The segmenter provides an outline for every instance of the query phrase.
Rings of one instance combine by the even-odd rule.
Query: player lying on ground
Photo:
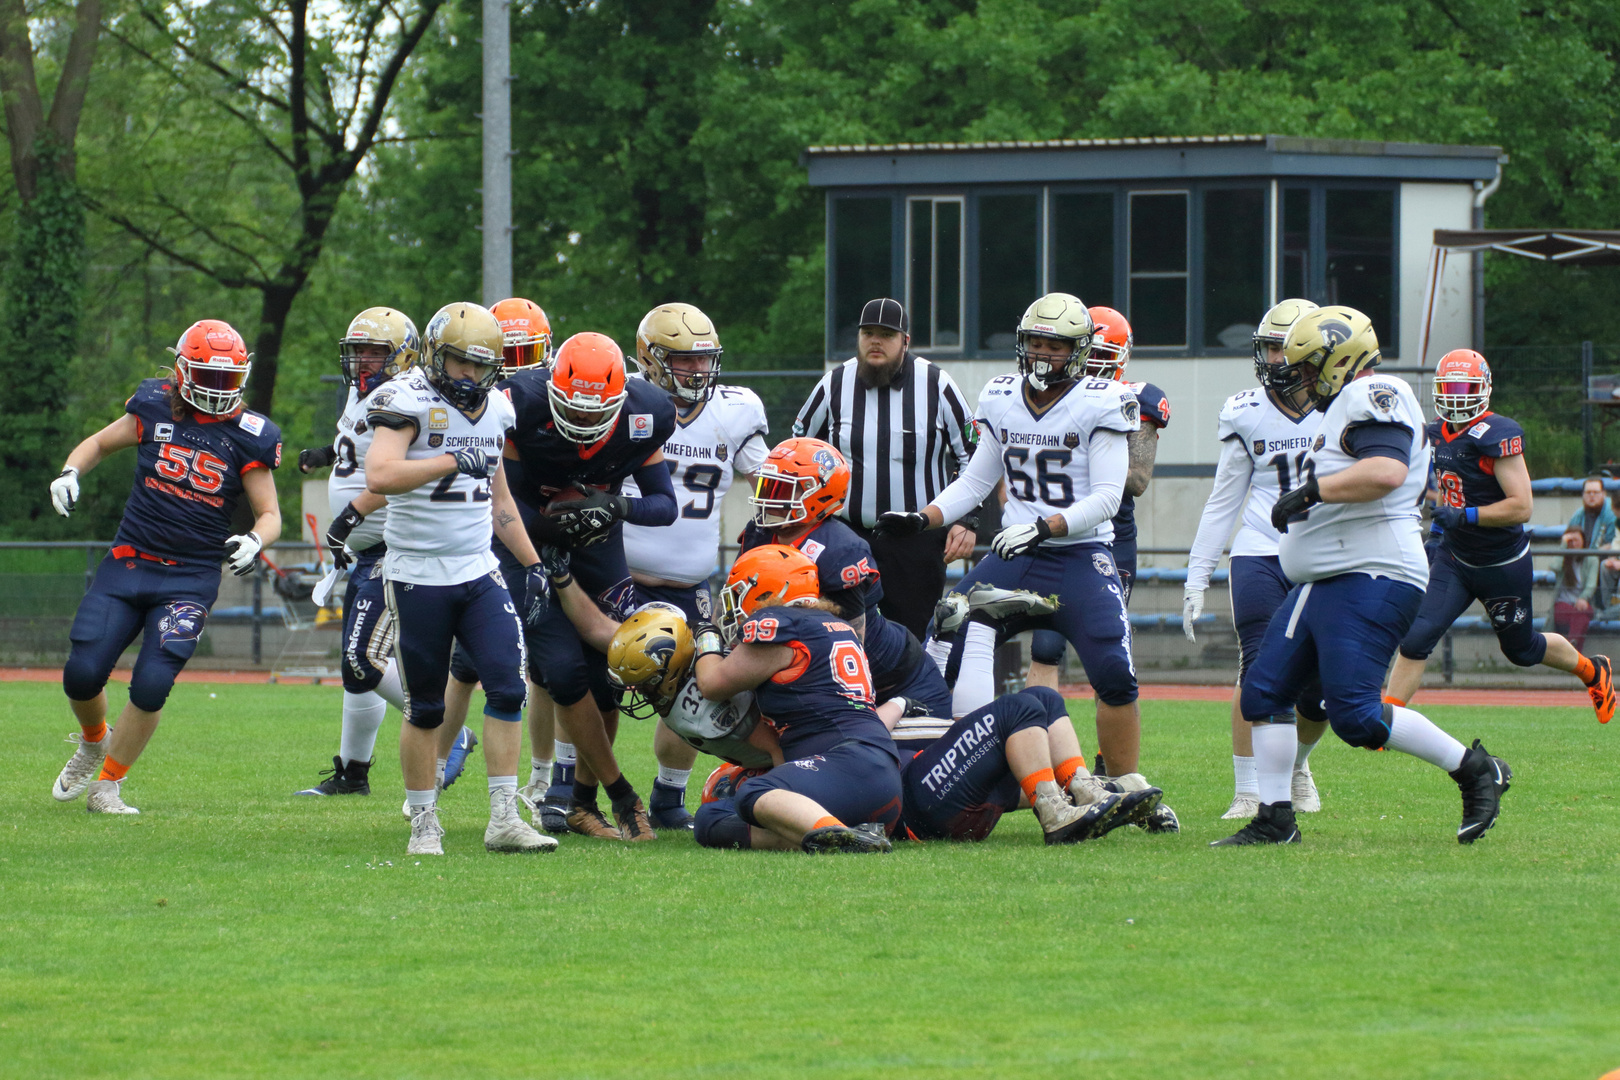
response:
[[[1320,676],[1328,720],[1336,734],[1350,745],[1403,751],[1446,770],[1462,790],[1463,816],[1457,841],[1471,844],[1495,823],[1512,774],[1506,763],[1488,753],[1477,740],[1468,749],[1416,711],[1381,701],[1379,690],[1391,656],[1419,610],[1428,573],[1418,512],[1431,458],[1420,407],[1405,381],[1373,372],[1380,353],[1371,320],[1355,309],[1333,306],[1304,314],[1292,325],[1284,345],[1285,363],[1297,370],[1324,419],[1302,467],[1307,479],[1278,498],[1271,521],[1284,532],[1279,551],[1281,569],[1295,585],[1271,620],[1240,701],[1244,716],[1252,725],[1261,804],[1254,819],[1218,845],[1297,843],[1300,837],[1291,800],[1290,780],[1297,750],[1294,707],[1309,679]]]
[[[131,815],[140,812],[122,800],[120,784],[154,733],[176,676],[193,654],[220,584],[222,560],[239,576],[251,573],[261,550],[279,538],[281,520],[271,471],[281,464],[280,430],[262,414],[241,407],[252,358],[239,334],[222,320],[194,322],[177,341],[171,375],[143,381],[125,404],[125,414],[76,446],[50,489],[51,505],[63,516],[70,515],[79,498],[79,477],[119,450],[137,448],[135,478],[114,542],[79,606],[70,633],[71,651],[63,670],[63,687],[80,727],[77,749],[52,786],[57,801],[71,801],[88,789],[87,811]],[[124,649],[145,634],[132,673],[128,701],[115,728],[107,726],[105,684]],[[251,531],[230,535],[232,516],[244,494],[256,518]]]
[[[1438,498],[1433,520],[1443,533],[1430,561],[1428,586],[1416,618],[1401,644],[1385,701],[1404,706],[1418,691],[1428,656],[1451,625],[1476,599],[1484,605],[1504,656],[1521,668],[1540,665],[1577,675],[1587,687],[1599,721],[1607,724],[1615,712],[1612,667],[1608,656],[1584,656],[1562,635],[1534,631],[1532,603],[1533,569],[1528,536],[1520,526],[1531,519],[1533,498],[1522,429],[1514,420],[1490,411],[1491,373],[1485,358],[1470,350],[1454,350],[1444,355],[1435,371],[1434,400],[1438,418],[1426,427],[1433,450]]]

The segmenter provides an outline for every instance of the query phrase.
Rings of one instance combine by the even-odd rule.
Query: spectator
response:
[[[1562,565],[1558,576],[1553,618],[1554,629],[1564,635],[1578,651],[1584,651],[1584,639],[1593,615],[1594,584],[1598,559],[1594,556],[1565,555],[1562,559]],[[1590,546],[1580,527],[1572,520],[1560,539],[1565,548],[1577,549]],[[1576,511],[1576,518],[1582,517],[1582,511]]]

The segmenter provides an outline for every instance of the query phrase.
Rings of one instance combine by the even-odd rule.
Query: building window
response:
[[[1024,310],[1040,294],[1040,268],[1038,252],[1038,194],[981,196],[978,200],[978,347],[984,351],[1013,352],[1017,324]]]
[[[1205,190],[1203,197],[1202,255],[1203,345],[1206,349],[1244,351],[1250,348],[1253,333],[1266,307],[1264,255],[1266,230],[1265,192],[1258,188]]]
[[[1288,188],[1283,190],[1280,217],[1278,265],[1279,269],[1278,298],[1308,298],[1313,290],[1311,284],[1311,190],[1303,188]]]
[[[833,290],[832,304],[835,348],[850,353],[858,347],[858,322],[865,303],[871,299],[888,296],[892,288],[892,233],[893,199],[886,197],[846,197],[833,200],[834,229]]]
[[[1052,208],[1050,278],[1049,291],[1065,292],[1079,297],[1087,304],[1120,307],[1114,295],[1115,269],[1114,192],[1055,193],[1051,200]]]
[[[1188,245],[1188,197],[1185,191],[1169,192],[1134,192],[1130,193],[1129,289],[1128,314],[1138,346],[1183,346],[1187,345]]]
[[[1392,317],[1394,234],[1394,192],[1389,190],[1329,189],[1325,192],[1324,253],[1325,275],[1320,302],[1354,307],[1369,317],[1382,342],[1393,348],[1396,340]]]
[[[964,259],[963,198],[908,198],[906,304],[911,322],[912,345],[917,349],[960,349],[962,345],[963,269]]]

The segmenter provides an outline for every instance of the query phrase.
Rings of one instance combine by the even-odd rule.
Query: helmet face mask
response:
[[[498,302],[490,309],[500,325],[503,336],[503,374],[508,375],[528,367],[549,365],[552,357],[552,334],[549,320],[544,311],[530,300],[519,297],[513,297]]]
[[[1288,367],[1299,371],[1305,382],[1306,389],[1316,408],[1324,411],[1344,388],[1364,371],[1376,365],[1380,357],[1377,337],[1369,318],[1357,309],[1341,306],[1330,306],[1303,314],[1291,327],[1283,349]]]
[[[636,359],[645,377],[685,404],[695,405],[711,399],[720,374],[723,351],[717,332],[709,318],[693,304],[671,303],[659,306],[644,316],[637,330]]]
[[[1255,374],[1262,386],[1288,403],[1304,407],[1308,403],[1300,399],[1307,383],[1304,371],[1289,364],[1283,351],[1290,329],[1303,316],[1319,309],[1317,305],[1305,299],[1291,298],[1282,300],[1266,312],[1252,337]]]
[[[377,307],[364,310],[354,318],[339,343],[340,363],[346,385],[354,388],[362,399],[378,386],[419,362],[421,345],[414,322],[394,309]]]
[[[1015,353],[1020,373],[1035,391],[1044,391],[1079,378],[1092,351],[1095,329],[1089,311],[1079,298],[1063,293],[1049,293],[1035,301],[1025,312],[1018,325],[1015,337]],[[1042,338],[1070,345],[1067,355],[1057,355],[1047,347],[1034,351],[1030,349],[1031,341]]]
[[[243,391],[252,366],[252,355],[247,352],[243,339],[230,325],[220,320],[207,319],[196,322],[184,332],[173,349],[176,389],[181,398],[199,413],[212,416],[228,416],[240,409]]]
[[[1433,392],[1436,414],[1455,427],[1467,424],[1489,411],[1492,381],[1489,365],[1483,356],[1471,350],[1459,349],[1447,353],[1436,367]]]
[[[616,343],[603,334],[586,332],[571,337],[557,350],[547,389],[553,422],[560,433],[572,442],[588,446],[597,443],[612,431],[627,395],[623,355]]]
[[[695,659],[695,642],[681,609],[666,603],[655,602],[641,606],[622,624],[608,647],[609,680],[626,692],[621,709],[638,719],[667,716]]]
[[[720,596],[721,610],[718,626],[728,644],[736,644],[742,626],[754,612],[766,607],[802,605],[816,601],[820,597],[819,576],[814,562],[796,548],[769,543],[742,553],[733,564]]]
[[[493,314],[480,305],[458,301],[441,308],[430,321],[423,346],[429,357],[428,380],[448,402],[463,412],[474,412],[482,407],[489,391],[501,377],[502,337],[499,325]],[[452,372],[448,365],[451,360],[459,361],[457,371]]]
[[[799,437],[786,440],[773,449],[757,472],[754,490],[750,497],[754,524],[767,529],[816,524],[835,513],[844,503],[849,488],[849,469],[841,454],[829,444],[817,439]]]

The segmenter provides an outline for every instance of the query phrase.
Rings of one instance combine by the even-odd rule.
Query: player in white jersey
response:
[[[417,364],[421,348],[415,324],[399,310],[373,306],[355,316],[339,343],[341,368],[347,388],[346,402],[331,445],[299,452],[300,472],[332,466],[328,481],[331,522],[326,538],[334,561],[334,573],[348,568],[349,580],[343,601],[342,674],[344,689],[340,751],[320,782],[295,794],[314,796],[370,793],[369,777],[376,737],[389,703],[404,709],[398,673],[391,663],[393,628],[383,597],[381,557],[386,549],[383,536],[387,498],[367,491],[363,463],[374,431],[366,421],[364,399],[375,389]]]
[[[669,303],[653,309],[642,319],[637,332],[637,361],[645,378],[670,394],[677,409],[676,428],[663,448],[680,507],[674,524],[663,527],[624,525],[624,547],[638,603],[665,602],[681,610],[691,625],[709,621],[711,601],[706,581],[719,563],[720,507],[735,478],[750,482],[769,450],[765,438],[768,426],[762,402],[751,389],[717,385],[722,353],[718,331],[703,312],[691,304]],[[686,808],[686,787],[697,751],[672,733],[660,718],[655,728],[654,751],[660,767],[650,795],[649,814],[659,828],[692,828],[694,820]],[[622,493],[631,498],[641,495],[633,477],[625,479]]]
[[[1019,372],[995,378],[982,390],[975,418],[979,442],[966,470],[920,513],[892,512],[880,517],[879,529],[900,534],[948,525],[967,514],[1005,477],[1008,497],[992,550],[956,588],[963,594],[979,583],[1058,596],[1058,611],[1030,623],[1056,628],[1075,647],[1097,696],[1098,741],[1105,760],[1126,785],[1148,786],[1139,774],[1140,712],[1124,593],[1109,546],[1129,466],[1128,435],[1140,427],[1138,398],[1122,382],[1084,377],[1083,366],[1092,344],[1093,322],[1084,302],[1069,294],[1051,292],[1028,307],[1016,331]],[[975,618],[963,629],[962,660],[953,695],[953,712],[960,717],[993,700],[993,655],[997,628]],[[1174,813],[1161,805],[1151,829],[1168,832],[1176,828]]]
[[[1273,506],[1273,523],[1285,533],[1278,549],[1282,571],[1295,585],[1270,622],[1257,659],[1242,689],[1242,714],[1252,725],[1260,801],[1256,818],[1217,845],[1296,843],[1300,838],[1291,799],[1291,777],[1297,749],[1294,706],[1312,673],[1320,676],[1328,720],[1341,739],[1354,746],[1400,750],[1446,770],[1462,790],[1463,815],[1457,841],[1471,844],[1495,823],[1512,771],[1475,741],[1469,749],[1412,709],[1382,702],[1380,690],[1393,653],[1418,612],[1429,573],[1418,516],[1431,456],[1420,406],[1404,380],[1375,374],[1379,342],[1367,316],[1353,309],[1335,305],[1300,316],[1284,341],[1284,363],[1297,370],[1324,418],[1300,469],[1306,478],[1282,494]]]
[[[369,489],[389,497],[384,567],[386,605],[398,624],[395,651],[406,699],[400,754],[411,821],[410,854],[442,854],[442,834],[436,811],[435,761],[451,647],[458,640],[471,655],[486,693],[484,744],[489,773],[490,817],[484,844],[492,851],[541,851],[554,849],[557,841],[534,830],[518,816],[517,771],[526,683],[522,622],[490,548],[493,529],[525,569],[530,602],[544,597],[544,575],[509,491],[501,463],[506,434],[515,421],[515,410],[505,395],[488,393],[501,373],[502,332],[493,314],[476,304],[458,303],[441,308],[429,323],[424,344],[429,367],[414,369],[367,398],[367,423],[377,431],[365,464]]]
[[[1202,611],[1204,591],[1235,524],[1239,527],[1231,546],[1229,596],[1242,651],[1231,713],[1235,797],[1223,818],[1248,820],[1258,811],[1258,793],[1250,726],[1242,717],[1239,699],[1246,672],[1252,665],[1271,617],[1293,585],[1283,574],[1278,557],[1279,532],[1271,525],[1270,513],[1280,493],[1300,481],[1322,414],[1314,408],[1297,370],[1284,365],[1282,348],[1293,322],[1318,306],[1306,300],[1286,299],[1267,311],[1253,337],[1255,369],[1261,385],[1230,396],[1220,412],[1218,434],[1223,446],[1212,493],[1204,509],[1190,555],[1184,598],[1183,625],[1188,641],[1195,641],[1194,625]],[[1313,812],[1321,808],[1307,758],[1327,728],[1318,685],[1306,687],[1297,708],[1300,746],[1292,780],[1292,799],[1296,812]]]

